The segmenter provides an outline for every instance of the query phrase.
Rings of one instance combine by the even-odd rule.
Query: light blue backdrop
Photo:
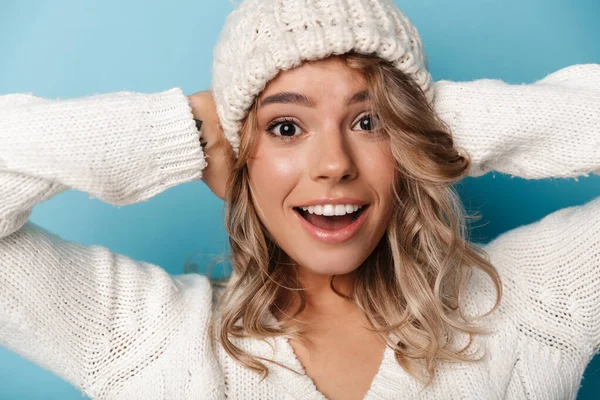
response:
[[[228,0],[134,1],[78,1],[74,0],[30,1],[6,0],[0,3],[0,93],[31,92],[40,96],[65,98],[122,90],[153,92],[179,86],[188,94],[209,87],[213,46],[226,16],[233,7]],[[403,0],[398,2],[420,31],[430,60],[430,68],[435,79],[468,80],[487,77],[518,83],[530,82],[558,69],[575,63],[600,62],[600,2],[592,0]],[[196,261],[202,262],[227,250],[220,202],[202,185],[182,185],[166,192],[147,202],[122,208],[109,206],[78,192],[64,193],[34,209],[32,220],[67,239],[89,244],[101,244],[126,255],[160,265],[171,273],[182,273],[185,259],[197,252]],[[484,218],[474,232],[473,241],[487,242],[506,230],[535,221],[558,208],[585,203],[600,194],[600,178],[596,176],[574,180],[527,181],[493,173],[477,179],[467,179],[457,186],[468,209],[480,211]],[[0,349],[0,399],[81,399],[81,393],[56,377],[6,350]],[[597,358],[587,370],[579,399],[596,399],[600,390],[600,362]]]

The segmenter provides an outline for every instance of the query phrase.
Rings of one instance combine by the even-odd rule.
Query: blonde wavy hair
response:
[[[433,380],[435,368],[439,360],[462,361],[479,361],[465,354],[474,335],[487,332],[472,322],[493,312],[499,305],[502,292],[498,273],[483,250],[467,241],[466,219],[475,217],[466,215],[459,198],[452,185],[467,175],[471,162],[469,156],[455,147],[449,128],[439,119],[420,88],[413,80],[387,62],[375,56],[349,53],[339,56],[349,67],[360,71],[365,77],[372,100],[372,109],[388,137],[397,168],[397,180],[394,184],[395,207],[388,229],[375,250],[357,269],[353,292],[350,297],[337,293],[358,306],[364,313],[373,330],[395,353],[396,360],[409,374],[427,385]],[[302,326],[293,318],[304,309],[305,299],[302,289],[286,265],[285,255],[270,236],[259,217],[251,193],[247,163],[252,154],[257,128],[256,122],[257,106],[255,102],[244,122],[241,134],[241,148],[228,183],[226,199],[226,228],[230,239],[232,272],[219,296],[211,324],[213,339],[219,341],[229,355],[246,367],[261,374],[263,379],[270,373],[265,362],[276,362],[247,353],[233,343],[232,338],[249,338],[263,339],[276,336],[285,336],[304,341]],[[460,300],[473,268],[478,268],[490,276],[496,288],[496,301],[493,308],[484,315],[470,319],[463,313]],[[301,305],[296,313],[270,323],[262,317],[273,311],[277,301],[287,294],[297,295]],[[463,349],[451,350],[448,345],[453,329],[468,333],[469,342]]]

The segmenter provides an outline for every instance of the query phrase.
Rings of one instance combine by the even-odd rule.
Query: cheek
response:
[[[296,161],[288,156],[284,157],[273,154],[258,153],[253,159],[248,162],[248,169],[250,181],[253,193],[258,206],[261,207],[267,206],[272,207],[277,206],[281,207],[284,203],[286,198],[297,182],[301,168]],[[274,208],[269,211],[277,211]]]
[[[394,159],[389,145],[381,145],[377,150],[363,153],[364,156],[361,163],[362,167],[362,174],[368,181],[377,194],[381,203],[385,206],[390,207],[393,202],[393,186],[398,176],[396,168],[396,163]]]

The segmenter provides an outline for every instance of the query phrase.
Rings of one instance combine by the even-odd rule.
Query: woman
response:
[[[466,241],[460,204],[451,186],[465,175],[478,176],[494,170],[526,178],[575,177],[600,170],[600,69],[597,64],[565,68],[533,84],[513,86],[497,81],[431,83],[418,33],[396,6],[382,1],[313,4],[305,1],[245,0],[228,19],[215,53],[213,90],[186,97],[178,88],[158,94],[118,93],[65,101],[50,101],[26,95],[0,96],[0,343],[62,376],[93,399],[290,398],[308,399],[481,398],[574,398],[584,369],[600,342],[598,236],[600,200],[558,211],[535,223],[509,232],[480,248]],[[202,178],[226,204],[234,272],[222,288],[213,290],[207,278],[197,275],[171,277],[157,266],[132,260],[101,247],[65,242],[27,220],[33,205],[71,187],[118,206],[143,201],[175,185]]]

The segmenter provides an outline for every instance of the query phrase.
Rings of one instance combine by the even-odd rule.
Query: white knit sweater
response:
[[[110,252],[107,248],[69,243],[26,220],[33,206],[68,188],[78,189],[112,204],[123,205],[143,201],[175,185],[198,179],[206,165],[186,96],[177,88],[159,94],[117,93],[70,100],[47,100],[28,95],[0,95],[0,344],[50,370],[96,399],[323,399],[310,378],[271,364],[271,375],[262,383],[259,376],[234,362],[207,336],[207,324],[211,311],[211,286],[206,278],[199,275],[170,276],[159,267]],[[484,247],[503,279],[504,295],[501,307],[483,322],[494,331],[490,336],[477,336],[475,349],[485,349],[487,355],[481,363],[441,363],[434,384],[420,393],[421,385],[404,372],[389,349],[365,399],[429,398],[434,399],[574,399],[585,367],[600,344],[600,197],[582,206],[561,209],[532,224],[507,232]],[[600,171],[600,64],[588,64],[565,68],[531,85],[510,85],[493,79],[462,83],[441,81],[436,84],[436,109],[452,128],[457,142],[473,156],[472,177],[494,170],[526,178],[574,177]],[[275,359],[299,371],[303,370],[286,339],[273,339],[274,355],[265,343],[250,339],[239,342],[248,352]],[[476,272],[464,301],[470,313],[482,314],[493,304],[495,294],[489,278]]]

